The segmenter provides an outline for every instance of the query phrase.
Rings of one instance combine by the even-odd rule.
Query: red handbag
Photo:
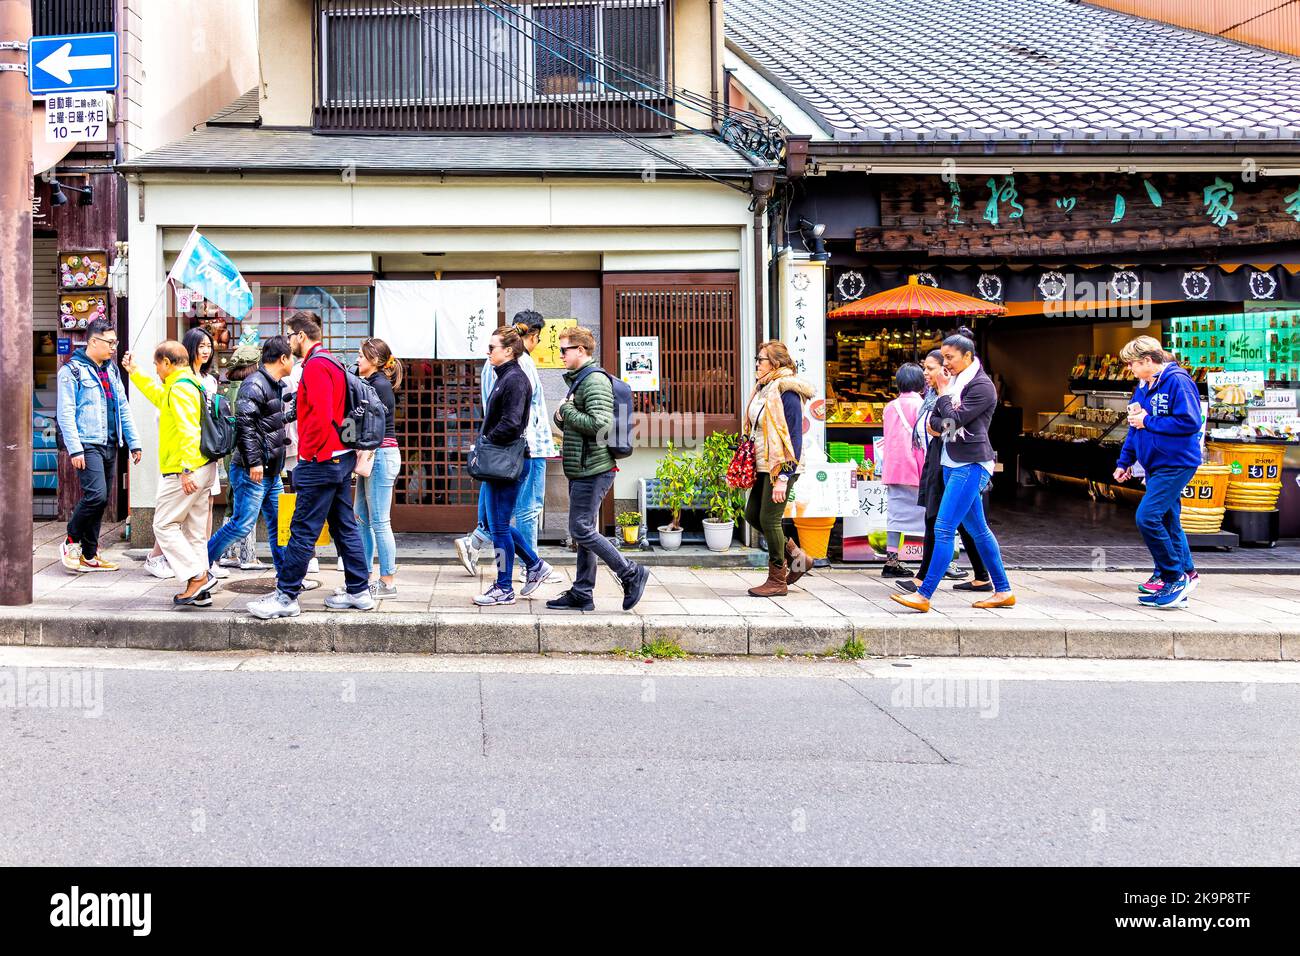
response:
[[[748,489],[752,487],[756,477],[756,468],[755,445],[752,437],[746,436],[740,440],[726,473],[726,481],[730,487],[738,489]]]

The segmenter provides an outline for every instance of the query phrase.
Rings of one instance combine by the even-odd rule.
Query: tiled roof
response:
[[[800,5],[783,0],[724,0],[725,31],[732,47],[820,121],[829,138],[852,141],[985,140],[1288,140],[1300,138],[1300,59],[1065,0],[826,0]]]
[[[644,175],[647,171],[666,177],[694,175],[676,163],[717,176],[748,176],[754,167],[730,148],[710,136],[689,134],[643,139],[645,146],[677,162],[660,159],[618,137],[526,134],[471,136],[347,135],[317,135],[307,130],[271,130],[246,126],[206,126],[177,142],[158,148],[117,167],[124,172],[174,171],[235,172],[337,172],[342,169],[389,174],[531,174]]]
[[[206,121],[208,125],[243,125],[254,126],[260,124],[260,102],[257,88],[253,88],[220,110]]]

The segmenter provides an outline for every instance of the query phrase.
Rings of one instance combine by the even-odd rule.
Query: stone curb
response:
[[[1300,660],[1300,625],[1204,625],[1191,628],[1162,623],[1035,620],[956,619],[881,616],[784,621],[769,618],[558,614],[551,616],[441,612],[400,614],[308,612],[298,618],[265,622],[231,612],[177,611],[130,611],[98,616],[80,611],[0,608],[0,645],[127,648],[194,651],[253,650],[293,652],[486,654],[513,653],[607,653],[617,650],[636,652],[642,643],[659,639],[675,642],[690,655],[825,654],[854,636],[872,656],[1066,657],[1100,659],[1175,659],[1251,661]]]

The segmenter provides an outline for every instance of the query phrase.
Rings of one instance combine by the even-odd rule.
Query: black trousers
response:
[[[108,493],[111,485],[117,450],[109,445],[84,445],[83,452],[86,466],[77,472],[82,490],[82,496],[71,516],[67,528],[67,536],[80,543],[83,556],[88,560],[96,557],[103,515],[108,503]]]
[[[972,538],[964,526],[959,526],[959,532],[964,550],[971,562],[974,580],[989,581],[988,574]],[[921,579],[925,578],[933,556],[937,515],[926,517],[922,562],[916,577]],[[946,564],[951,562],[953,556],[949,555],[943,558]]]

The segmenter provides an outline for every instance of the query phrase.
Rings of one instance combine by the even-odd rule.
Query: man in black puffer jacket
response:
[[[288,440],[285,424],[292,419],[292,411],[285,408],[283,379],[293,370],[291,347],[282,335],[267,340],[262,349],[262,359],[259,368],[242,382],[235,405],[237,441],[229,467],[230,503],[227,520],[208,542],[209,563],[213,562],[233,543],[242,539],[252,531],[260,514],[265,520],[273,561],[278,572],[283,553],[278,543],[278,508],[282,485],[280,474],[284,464]]]

